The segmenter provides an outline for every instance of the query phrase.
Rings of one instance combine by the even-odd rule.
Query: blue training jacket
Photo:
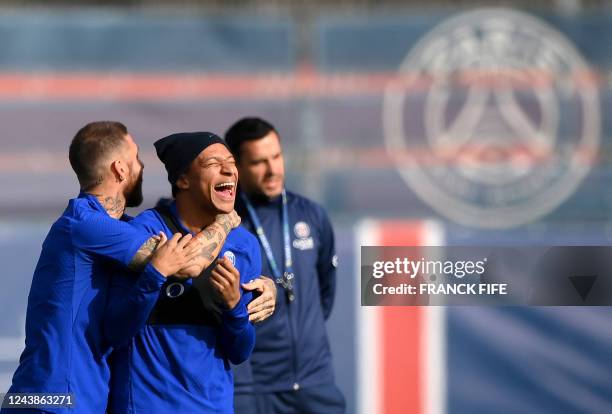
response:
[[[288,391],[297,385],[301,387],[330,383],[334,382],[331,355],[324,322],[332,311],[335,287],[336,262],[333,230],[324,209],[317,204],[299,195],[288,191],[287,196],[294,278],[295,301],[289,303],[283,287],[277,284],[278,293],[275,313],[268,319],[256,325],[256,345],[250,360],[235,369],[236,393]],[[273,200],[251,200],[274,253],[277,264],[282,267],[284,262],[281,210],[281,196]],[[236,207],[244,226],[254,233],[253,224],[239,196]],[[264,251],[260,246],[263,259],[262,275],[273,276]]]
[[[164,285],[145,326],[121,348],[113,353],[110,405],[112,414],[200,413],[233,413],[233,377],[230,363],[241,363],[250,356],[255,340],[254,327],[248,320],[246,305],[253,298],[250,292],[243,293],[239,304],[232,310],[213,309],[210,296],[201,296],[196,284],[205,283],[206,274],[184,281],[171,278]],[[232,260],[239,271],[243,283],[260,276],[261,258],[256,239],[241,226],[230,232],[219,254]],[[131,223],[152,235],[164,230],[169,237],[173,233],[158,212],[153,209],[141,213]],[[110,304],[118,307],[116,301],[125,303],[125,293],[136,280],[117,275],[113,280]],[[117,312],[115,316],[109,314],[109,325],[122,329],[121,312]],[[177,218],[176,205],[172,203],[169,210]],[[122,336],[123,332],[112,341],[117,342]]]
[[[110,369],[106,357],[110,352],[110,342],[104,337],[104,318],[111,273],[126,273],[126,267],[140,246],[151,236],[127,223],[110,217],[94,196],[83,193],[71,200],[62,215],[52,226],[43,244],[41,254],[33,276],[27,307],[25,349],[22,354],[9,393],[71,393],[74,399],[74,408],[45,407],[46,411],[54,413],[88,414],[105,413],[109,387]],[[127,275],[136,281],[126,294],[134,298],[131,305],[142,310],[146,303],[157,296],[165,278],[149,264],[139,278],[134,275]],[[23,409],[3,409],[2,413],[14,412],[23,413]]]

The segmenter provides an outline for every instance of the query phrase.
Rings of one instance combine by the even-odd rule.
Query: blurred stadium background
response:
[[[66,155],[69,142],[79,127],[92,120],[110,119],[125,122],[138,143],[145,166],[145,209],[170,190],[151,143],[156,139],[176,131],[208,130],[222,134],[239,116],[256,115],[269,119],[281,133],[288,166],[288,187],[307,195],[326,206],[335,225],[340,259],[336,305],[328,329],[334,353],[337,381],[347,399],[349,413],[612,413],[612,313],[606,308],[360,308],[358,288],[358,246],[365,244],[608,244],[612,236],[612,201],[610,160],[612,91],[612,6],[603,0],[511,1],[501,2],[360,0],[291,2],[281,1],[84,1],[0,1],[0,259],[3,281],[0,291],[0,390],[7,390],[22,347],[27,293],[42,241],[50,225],[78,189]],[[475,145],[464,152],[452,143],[469,137]],[[467,14],[494,5],[505,9]]]

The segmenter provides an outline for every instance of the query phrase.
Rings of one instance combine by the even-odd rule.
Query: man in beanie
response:
[[[246,282],[258,278],[261,272],[261,258],[256,238],[241,227],[226,226],[227,236],[224,242],[211,233],[210,238],[222,245],[218,260],[199,277],[189,280],[171,279],[166,282],[146,324],[135,337],[113,355],[114,367],[109,410],[114,414],[133,413],[233,413],[233,378],[229,362],[239,364],[249,357],[254,345],[254,330],[246,308],[253,295],[240,289]],[[133,224],[152,234],[177,230],[184,234],[194,234],[212,223],[218,214],[233,214],[238,176],[233,157],[222,139],[208,132],[174,134],[161,139],[155,143],[157,154],[167,170],[174,200],[168,205],[145,211],[133,220]],[[117,277],[112,299],[120,301],[122,292],[128,288],[125,278]],[[214,260],[216,254],[212,251],[203,253],[207,259]]]
[[[138,147],[124,125],[118,122],[102,121],[89,123],[78,131],[70,145],[69,158],[80,185],[80,195],[70,201],[64,212],[52,226],[44,242],[29,294],[26,321],[26,344],[12,382],[9,393],[37,393],[45,395],[55,393],[65,406],[41,405],[37,408],[25,409],[17,403],[14,407],[20,409],[3,408],[1,412],[37,412],[102,413],[106,411],[110,377],[110,369],[106,356],[113,344],[104,330],[104,319],[108,309],[120,317],[123,335],[129,336],[135,333],[142,318],[148,315],[167,276],[178,273],[189,276],[212,262],[200,258],[202,250],[209,252],[214,246],[208,239],[211,234],[218,238],[225,233],[216,222],[195,238],[169,232],[162,234],[143,231],[130,223],[131,218],[125,214],[125,208],[137,206],[143,201],[141,189],[143,165],[138,156]],[[138,273],[120,275],[132,284],[124,294],[125,300],[106,308],[111,275],[126,272],[128,268]],[[224,226],[231,222],[226,214],[221,221]],[[171,239],[164,243],[166,234]]]
[[[275,414],[344,413],[344,398],[334,382],[331,353],[324,323],[330,316],[334,300],[336,265],[333,231],[327,215],[322,207],[300,195],[285,189],[283,155],[279,135],[271,124],[259,118],[244,118],[235,123],[226,133],[226,141],[236,159],[241,179],[240,191],[236,206],[245,226],[258,236],[264,257],[263,272],[273,275],[278,285],[277,305],[274,315],[256,329],[256,345],[251,358],[236,371],[236,408],[240,414]]]

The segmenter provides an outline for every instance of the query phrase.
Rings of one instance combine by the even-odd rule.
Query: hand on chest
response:
[[[248,252],[242,248],[231,243],[226,243],[222,248],[220,252],[219,257],[223,257],[229,260],[232,264],[238,271],[240,274],[242,284],[249,281],[245,279],[250,275],[247,275],[249,267],[251,262],[248,256]]]

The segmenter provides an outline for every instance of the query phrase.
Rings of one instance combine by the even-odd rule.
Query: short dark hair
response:
[[[270,132],[274,132],[278,135],[277,131],[272,124],[260,118],[254,117],[246,117],[241,119],[232,125],[225,134],[225,140],[231,152],[237,161],[240,159],[240,149],[242,144],[246,141],[258,140],[269,134]]]
[[[128,133],[127,128],[122,123],[113,121],[100,121],[90,123],[81,128],[74,137],[70,145],[69,152],[69,159],[72,167],[77,176],[80,186],[82,190],[88,190],[102,182],[102,162],[115,150],[126,143],[125,137]]]

